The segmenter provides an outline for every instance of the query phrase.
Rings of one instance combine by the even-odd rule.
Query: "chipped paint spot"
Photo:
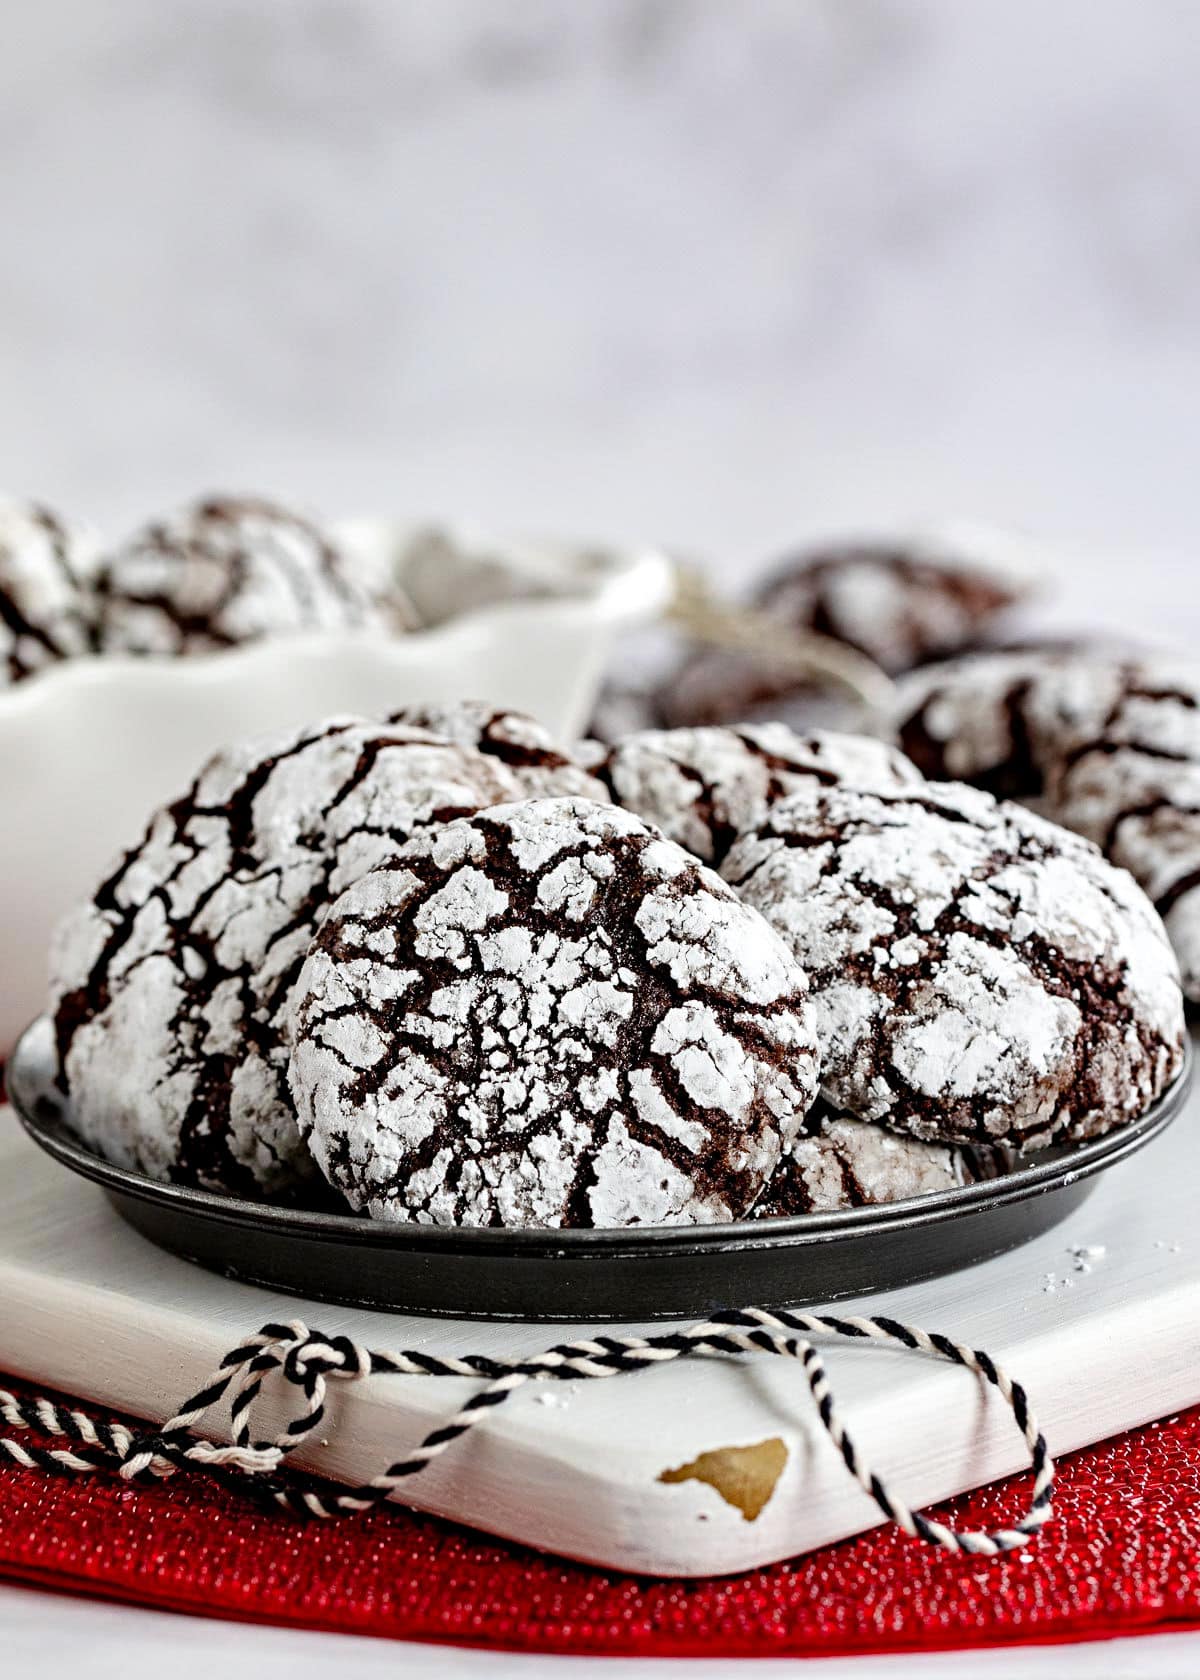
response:
[[[772,1437],[751,1445],[723,1447],[704,1452],[688,1463],[664,1470],[657,1479],[662,1484],[678,1484],[690,1481],[702,1482],[714,1488],[721,1498],[740,1511],[744,1520],[754,1522],[770,1499],[787,1462],[788,1450],[781,1437]]]

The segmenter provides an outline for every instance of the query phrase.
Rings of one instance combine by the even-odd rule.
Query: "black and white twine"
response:
[[[510,1363],[481,1354],[448,1359],[418,1350],[397,1353],[368,1349],[344,1336],[323,1336],[298,1320],[270,1323],[226,1354],[208,1381],[163,1426],[136,1433],[118,1422],[101,1422],[42,1397],[25,1401],[0,1388],[0,1420],[13,1430],[56,1438],[64,1444],[46,1448],[0,1435],[0,1451],[19,1466],[70,1475],[110,1470],[129,1480],[200,1470],[296,1515],[325,1518],[369,1510],[390,1497],[529,1381],[616,1377],[682,1358],[774,1354],[800,1361],[822,1424],[851,1474],[889,1520],[911,1537],[951,1552],[994,1555],[1019,1549],[1040,1531],[1052,1515],[1054,1464],[1023,1390],[985,1352],[885,1317],[835,1317],[795,1311],[747,1308],[722,1311],[703,1323],[643,1338],[601,1335],[558,1346]],[[838,1414],[813,1334],[895,1345],[948,1360],[984,1378],[1008,1403],[1029,1451],[1035,1482],[1026,1515],[1007,1529],[958,1531],[910,1509],[862,1459]],[[384,1472],[351,1491],[316,1490],[278,1477],[288,1457],[322,1425],[328,1380],[361,1380],[373,1375],[471,1378],[482,1383],[457,1412]],[[266,1381],[277,1374],[300,1397],[297,1412],[271,1439],[254,1439],[253,1415]],[[217,1445],[193,1433],[203,1418],[222,1401],[230,1407],[232,1441]]]

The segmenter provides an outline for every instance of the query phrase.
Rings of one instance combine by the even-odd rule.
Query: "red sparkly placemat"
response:
[[[543,1651],[655,1655],[778,1655],[928,1649],[1004,1641],[1056,1641],[1144,1631],[1200,1619],[1200,1408],[1075,1454],[1061,1464],[1055,1522],[1026,1553],[994,1560],[949,1557],[886,1529],[743,1577],[690,1582],[650,1581],[557,1560],[395,1507],[335,1522],[303,1524],[286,1515],[268,1514],[197,1476],[136,1489],[107,1473],[67,1480],[6,1464],[0,1470],[0,1575],[165,1608],[339,1631]],[[1013,1516],[1027,1493],[1027,1479],[1016,1478],[938,1507],[938,1514],[958,1524],[995,1525]]]

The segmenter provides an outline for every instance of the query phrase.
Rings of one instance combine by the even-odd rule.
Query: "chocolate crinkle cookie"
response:
[[[1052,649],[975,653],[927,667],[906,677],[899,686],[894,731],[905,752],[928,779],[965,781],[1001,797],[1029,802],[1041,799],[1067,738],[1088,713],[1091,725],[1101,720],[1112,692],[1108,681],[1091,677],[1092,660],[1069,651]]]
[[[997,618],[1030,596],[1031,566],[1023,543],[1000,532],[964,526],[903,538],[848,541],[809,548],[775,568],[758,587],[748,604],[793,632],[822,634],[861,652],[892,675],[958,651],[987,633]],[[839,694],[797,674],[794,666],[765,651],[750,654],[723,647],[701,646],[688,655],[659,691],[657,705],[662,720],[671,727],[782,719],[798,728],[843,727],[847,706]]]
[[[614,1226],[731,1220],[749,1212],[816,1093],[817,1053],[805,979],[776,933],[697,860],[626,811],[581,800],[529,800],[481,813],[417,835],[388,865],[364,876],[332,906],[321,927],[294,996],[290,1082],[302,1128],[322,1169],[353,1206],[385,1220],[485,1226]]]
[[[88,528],[67,522],[49,509],[34,502],[0,498],[0,686],[15,683],[54,663],[90,652],[94,630],[88,590],[98,553],[98,540]]]
[[[417,829],[521,794],[503,763],[416,729],[341,718],[279,739],[224,752],[212,759],[185,795],[153,817],[145,835],[58,934],[52,960],[53,1009],[63,1086],[70,1094],[73,1121],[85,1142],[107,1158],[157,1178],[253,1195],[297,1196],[317,1175],[297,1127],[286,1083],[285,1005],[320,919],[330,902],[364,873],[395,854]]]
[[[670,728],[730,724],[753,724],[782,721],[802,733],[815,728],[853,728],[862,710],[850,696],[799,678],[793,662],[780,660],[767,649],[752,655],[726,647],[702,646],[692,650],[652,697],[653,712],[663,725]]]
[[[188,655],[216,651],[279,633],[381,627],[386,619],[351,558],[325,529],[300,514],[262,497],[224,496],[202,500],[169,517],[147,525],[102,562],[95,582],[100,650],[150,655]]]
[[[1144,1112],[1178,1073],[1183,1059],[1183,1013],[1177,966],[1158,916],[1128,873],[1109,865],[1094,846],[1024,810],[957,783],[883,793],[840,787],[797,794],[773,808],[761,826],[736,844],[722,869],[726,879],[780,931],[810,979],[823,1058],[821,1087],[828,1102],[854,1115],[933,1142],[1011,1142],[1025,1149],[1096,1135]]]
[[[1111,860],[1132,872],[1163,917],[1180,963],[1184,989],[1191,1000],[1200,1002],[1200,666],[1163,659],[1033,653],[964,659],[923,672],[902,687],[898,737],[928,775],[951,775],[1031,803],[1051,818],[1096,842]]]
[[[975,641],[993,619],[1031,593],[1021,545],[994,532],[952,529],[906,540],[849,542],[809,551],[778,568],[758,589],[753,604],[796,630],[809,630],[833,637],[862,652],[888,672],[902,672]]]
[[[596,762],[595,743],[582,743],[583,754],[569,754],[560,749],[545,726],[526,713],[495,707],[483,701],[410,704],[393,713],[389,721],[419,728],[499,760],[509,770],[528,797],[574,795],[605,803],[610,797],[603,783],[583,765]]]
[[[736,729],[719,727],[646,731],[632,734],[609,750],[597,769],[618,803],[661,828],[665,834],[707,862],[720,863],[739,835],[756,826],[777,801],[804,787],[840,785],[897,787],[923,780],[917,770],[899,752],[870,737],[830,732],[796,733],[780,722]]]
[[[831,1110],[819,1101],[807,1116],[803,1128],[784,1153],[751,1216],[757,1220],[893,1203],[955,1188],[975,1181],[979,1175],[972,1151],[918,1140]]]

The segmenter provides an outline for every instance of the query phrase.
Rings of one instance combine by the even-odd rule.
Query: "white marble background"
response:
[[[1068,567],[1062,613],[1200,629],[1193,557],[1200,549],[1200,4],[1176,0],[435,0],[41,0],[4,7],[0,45],[0,480],[118,523],[207,487],[267,487],[335,512],[381,507],[688,545],[731,573],[805,532],[945,513],[990,518],[1100,545],[1096,572]]]

